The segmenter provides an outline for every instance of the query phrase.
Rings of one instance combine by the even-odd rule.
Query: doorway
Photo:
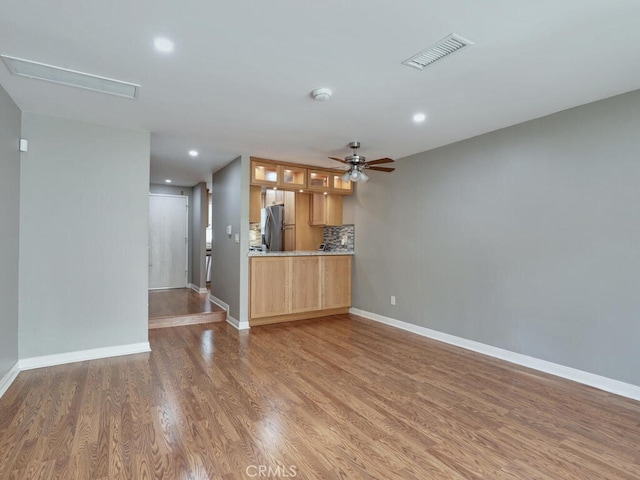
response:
[[[186,288],[188,279],[188,197],[182,196],[155,194],[150,194],[149,201],[149,289]]]

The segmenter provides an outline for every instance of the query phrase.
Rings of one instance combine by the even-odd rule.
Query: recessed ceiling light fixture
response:
[[[170,184],[171,182],[172,184],[172,180],[170,179],[166,179],[165,182],[166,183]]]
[[[416,113],[413,117],[413,121],[416,123],[421,123],[425,121],[426,119],[426,115],[423,113]]]
[[[170,53],[174,51],[175,45],[173,41],[165,37],[156,37],[154,40],[154,46],[159,52],[164,53]]]
[[[12,74],[18,76],[47,81],[60,84],[128,98],[135,99],[139,93],[140,85],[81,72],[60,67],[4,55],[1,56]]]
[[[189,150],[189,153],[188,151],[189,156],[193,157],[197,157],[199,154],[200,153],[196,150]]]

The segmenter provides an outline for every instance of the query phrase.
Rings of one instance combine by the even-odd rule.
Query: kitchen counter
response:
[[[315,250],[307,251],[301,250],[299,251],[281,251],[273,252],[251,251],[247,252],[249,257],[261,257],[304,256],[321,256],[350,255],[354,255],[354,251],[325,251]]]

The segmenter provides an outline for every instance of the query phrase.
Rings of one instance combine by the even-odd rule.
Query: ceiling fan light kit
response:
[[[394,163],[393,159],[387,157],[367,162],[366,157],[357,154],[357,151],[360,146],[360,142],[354,141],[349,144],[349,148],[353,149],[353,154],[345,157],[344,160],[336,157],[329,157],[330,159],[341,162],[349,166],[347,171],[341,177],[343,182],[351,181],[356,182],[360,181],[364,182],[368,181],[369,177],[364,171],[366,169],[381,171],[386,172],[391,172],[395,170],[394,168],[371,166],[374,165],[389,163]]]

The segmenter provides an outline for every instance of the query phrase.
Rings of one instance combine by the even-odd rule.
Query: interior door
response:
[[[149,289],[176,288],[185,288],[187,284],[188,210],[188,197],[168,195],[150,194],[149,205]]]

